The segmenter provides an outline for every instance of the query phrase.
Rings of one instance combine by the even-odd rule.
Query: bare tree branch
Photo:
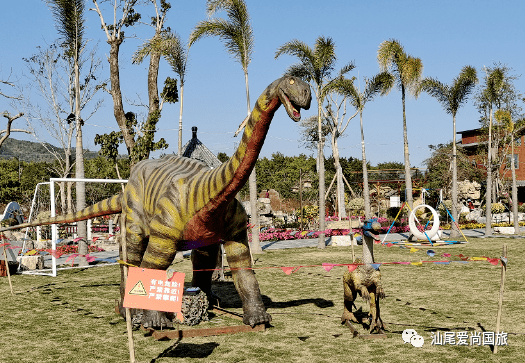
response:
[[[0,137],[0,148],[5,140],[10,136],[11,132],[21,132],[32,133],[26,130],[15,129],[11,129],[12,122],[19,118],[21,118],[24,114],[21,112],[14,116],[8,115],[10,114],[6,112],[2,115],[8,119],[8,120],[6,129],[0,131],[0,135],[5,134],[1,139]]]

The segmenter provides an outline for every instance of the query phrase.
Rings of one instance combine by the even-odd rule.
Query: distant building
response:
[[[480,129],[472,129],[458,132],[461,136],[461,142],[457,146],[462,148],[467,156],[480,168],[485,169],[484,163],[486,159],[488,136],[486,130]],[[525,127],[515,130],[514,151],[514,155],[516,178],[518,189],[518,200],[520,204],[525,202],[525,165],[521,166],[520,160],[525,162],[525,148],[524,141]],[[506,181],[511,182],[512,178],[510,165],[511,149],[509,145],[506,161],[500,164],[500,173]],[[497,133],[498,128],[494,127],[492,132]],[[480,157],[479,155],[480,149],[485,153]]]
[[[222,165],[222,162],[197,138],[197,127],[193,126],[192,129],[192,138],[183,146],[182,151],[182,156],[198,160],[204,163],[213,169]]]

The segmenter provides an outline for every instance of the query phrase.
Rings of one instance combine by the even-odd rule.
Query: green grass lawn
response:
[[[523,285],[525,242],[515,239],[470,239],[469,244],[432,248],[437,252],[435,257],[428,257],[424,248],[414,253],[398,247],[375,246],[375,257],[377,262],[435,260],[442,260],[441,252],[454,255],[500,257],[503,243],[508,245],[509,266],[507,271],[501,329],[508,334],[508,346],[500,346],[495,356],[489,346],[431,346],[431,332],[488,332],[495,331],[501,272],[501,266],[494,266],[485,261],[442,265],[426,263],[421,266],[405,265],[381,265],[383,285],[387,296],[381,303],[381,315],[387,326],[387,339],[354,339],[349,329],[340,324],[343,302],[342,277],[346,267],[335,267],[328,273],[321,267],[302,267],[290,275],[275,267],[320,265],[324,262],[335,263],[352,263],[350,247],[307,248],[269,251],[256,256],[256,272],[265,304],[273,317],[272,327],[263,332],[184,339],[180,341],[157,341],[140,331],[134,331],[135,353],[138,362],[185,362],[200,358],[205,362],[452,362],[498,362],[519,361],[525,348],[525,323],[523,319]],[[60,271],[58,277],[12,275],[15,296],[11,296],[7,278],[0,278],[0,362],[124,362],[129,360],[126,324],[114,311],[115,301],[118,297],[119,271],[117,266]],[[214,285],[215,292],[222,298],[222,307],[242,313],[241,304],[231,281]],[[408,328],[414,329],[426,340],[422,349],[403,342],[401,332]],[[235,320],[220,316],[198,326],[205,327],[238,324]],[[187,273],[186,282],[191,281],[191,262],[187,259],[176,264],[176,270]],[[368,311],[360,298],[356,305]],[[359,325],[360,334],[367,334]]]

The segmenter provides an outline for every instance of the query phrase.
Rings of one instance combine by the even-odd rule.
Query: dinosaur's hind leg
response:
[[[352,273],[346,272],[343,277],[344,297],[344,309],[343,314],[341,318],[341,322],[344,323],[347,321],[358,322],[358,321],[352,311],[354,306],[354,302],[357,296],[357,290],[354,285],[354,282],[352,278]]]
[[[250,254],[246,231],[243,231],[241,241],[227,241],[224,245],[229,266],[232,270],[232,275],[235,286],[242,300],[243,304],[244,317],[243,322],[248,325],[253,326],[260,324],[269,323],[271,320],[271,315],[267,313],[263,303],[258,283],[252,270]]]
[[[376,332],[380,334],[384,334],[385,327],[380,316],[379,294],[374,287],[370,294],[371,297],[370,302],[370,312],[371,318],[370,333]]]
[[[207,294],[210,305],[217,305],[217,298],[211,291],[211,281],[213,273],[216,266],[217,258],[219,252],[220,246],[219,244],[214,244],[208,246],[192,250],[191,257],[194,271],[193,272],[192,286],[198,287]]]

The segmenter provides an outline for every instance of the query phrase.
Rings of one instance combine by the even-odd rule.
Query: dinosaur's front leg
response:
[[[140,266],[143,268],[165,270],[170,266],[176,253],[176,244],[172,239],[156,234],[150,235],[150,239]],[[142,325],[146,328],[152,328],[173,327],[172,314],[153,310],[147,310],[143,309]]]
[[[258,283],[252,270],[250,252],[246,233],[244,230],[242,241],[227,241],[224,245],[229,266],[232,270],[232,274],[235,286],[242,300],[244,316],[243,322],[248,325],[253,326],[260,324],[265,324],[271,322],[271,315],[267,313],[263,303]]]
[[[385,294],[381,284],[380,274],[378,274],[377,282],[371,286],[372,292],[371,290],[370,311],[372,320],[370,328],[371,333],[375,331],[380,334],[384,333],[385,326],[380,316],[380,307],[379,300],[385,298]]]

